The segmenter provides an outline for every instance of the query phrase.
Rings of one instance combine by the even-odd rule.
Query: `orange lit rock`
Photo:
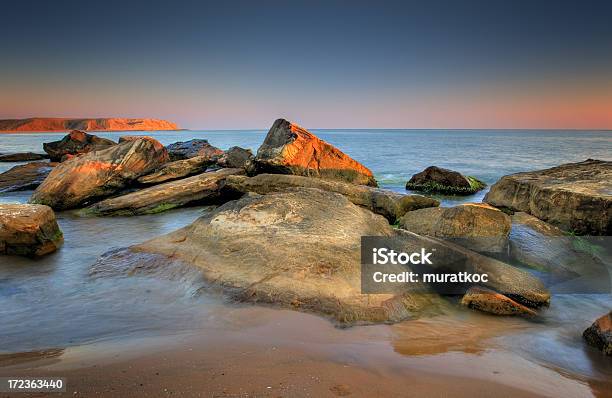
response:
[[[536,311],[521,304],[502,294],[496,292],[492,290],[481,287],[471,287],[463,297],[461,303],[470,308],[497,315],[518,315],[530,317],[537,315]]]
[[[134,131],[161,130],[176,130],[180,128],[174,123],[165,120],[155,119],[137,119],[115,118],[102,118],[90,119],[82,118],[78,119],[60,118],[29,118],[27,119],[8,119],[0,120],[0,131],[68,131],[73,130],[96,131],[123,131],[127,130]]]
[[[371,171],[367,168],[330,144],[320,139],[305,129],[284,119],[278,119],[274,123],[256,154],[254,174],[262,173],[293,174],[349,182],[362,185],[377,186],[376,182]]]
[[[161,166],[169,160],[168,154],[163,145],[151,138],[143,138],[132,141],[126,141],[103,150],[95,151],[74,158],[57,166],[37,189],[32,196],[31,203],[45,204],[55,209],[67,209],[82,206],[120,191],[141,176],[147,174]]]

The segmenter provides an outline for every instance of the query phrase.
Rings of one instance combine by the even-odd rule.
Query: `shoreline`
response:
[[[295,341],[269,339],[264,333],[246,333],[241,330],[225,331],[212,335],[202,331],[163,336],[117,339],[42,353],[38,358],[33,353],[13,354],[13,364],[4,367],[7,361],[0,361],[0,375],[15,377],[23,376],[66,377],[68,390],[59,396],[99,396],[103,397],[147,395],[152,396],[184,395],[191,396],[330,396],[445,396],[462,397],[485,396],[512,397],[606,397],[607,392],[612,390],[612,381],[581,380],[525,360],[511,353],[491,349],[481,353],[449,352],[445,354],[405,356],[378,344],[371,345],[338,342],[331,344],[318,341],[317,337],[297,335]],[[281,329],[300,329],[289,324],[297,318],[289,314],[281,314],[250,331],[270,331],[280,324]],[[42,396],[22,393],[18,396]],[[3,393],[1,397],[17,396]]]

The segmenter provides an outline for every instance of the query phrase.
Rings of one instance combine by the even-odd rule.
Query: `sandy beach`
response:
[[[457,316],[445,316],[391,326],[379,326],[338,329],[325,319],[301,313],[248,306],[229,308],[224,320],[214,321],[206,329],[158,337],[117,339],[63,349],[0,356],[0,376],[16,376],[65,377],[67,384],[67,393],[46,394],[51,396],[114,397],[151,396],[253,397],[388,396],[471,397],[475,396],[526,397],[608,397],[612,388],[612,380],[580,379],[528,360],[506,350],[494,340],[505,332],[520,334],[522,328],[520,323],[495,327],[495,321],[483,316],[470,314],[470,321],[479,323],[461,327]],[[22,393],[1,395],[38,397],[46,395]]]

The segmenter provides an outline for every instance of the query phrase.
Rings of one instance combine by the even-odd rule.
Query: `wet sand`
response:
[[[52,396],[110,397],[227,397],[257,396],[274,397],[320,397],[349,396],[362,397],[391,396],[414,397],[607,397],[612,389],[612,380],[589,383],[527,360],[495,346],[491,339],[502,331],[493,327],[485,334],[475,331],[484,329],[482,324],[471,333],[469,327],[457,328],[459,320],[443,316],[444,320],[419,320],[392,326],[379,326],[338,329],[326,320],[307,314],[256,307],[240,307],[229,311],[224,320],[204,329],[187,333],[145,338],[133,338],[105,341],[57,350],[0,357],[0,376],[66,377],[68,389],[66,393],[46,394]],[[2,396],[46,396],[42,394],[22,393]],[[516,321],[516,332],[520,334],[521,322]],[[447,335],[449,339],[441,339],[436,333]]]

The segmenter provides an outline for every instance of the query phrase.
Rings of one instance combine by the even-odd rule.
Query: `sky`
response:
[[[53,117],[144,117],[168,119],[190,129],[265,129],[281,116],[308,128],[488,128],[612,129],[612,1],[468,1],[296,1],[154,1],[19,1],[2,1],[0,32],[0,118]]]

